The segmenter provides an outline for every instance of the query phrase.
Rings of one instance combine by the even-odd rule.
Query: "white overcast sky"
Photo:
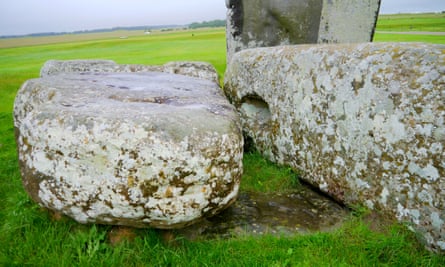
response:
[[[0,0],[0,35],[16,35],[46,32],[68,32],[80,30],[103,28],[110,28],[120,26],[135,26],[175,24],[187,24],[206,20],[225,19],[226,9],[224,0]],[[434,12],[445,11],[445,0],[382,0],[381,13],[426,12]]]

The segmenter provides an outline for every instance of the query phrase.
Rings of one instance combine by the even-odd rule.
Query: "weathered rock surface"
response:
[[[219,83],[218,75],[214,67],[210,63],[204,62],[199,62],[179,61],[169,62],[161,66],[157,65],[122,64],[118,64],[111,60],[48,60],[43,66],[40,73],[41,77],[56,75],[63,73],[84,73],[89,72],[96,73],[123,72],[127,73],[134,72],[163,72],[167,73],[180,74],[193,77],[210,80]]]
[[[268,234],[281,235],[304,234],[312,232],[327,231],[331,231],[340,227],[350,214],[347,209],[332,200],[313,191],[312,189],[302,185],[298,190],[284,194],[269,194],[250,192],[241,192],[236,202],[219,214],[188,227],[177,231],[181,235],[189,239],[222,238],[243,235],[257,235]]]
[[[280,0],[226,0],[227,11],[227,39],[228,53],[227,57],[228,63],[234,53],[248,48],[263,47],[296,44],[319,43],[338,43],[367,42],[372,40],[381,0],[302,0],[298,1]]]
[[[242,173],[242,152],[243,141],[237,113],[227,101],[218,85],[211,81],[173,74],[152,72],[148,73],[110,73],[60,74],[27,81],[18,92],[14,108],[14,121],[20,166],[25,189],[35,201],[48,208],[65,214],[82,223],[102,223],[138,227],[179,228],[190,224],[204,217],[213,215],[230,205],[236,198]],[[110,69],[114,69],[114,64],[104,62]],[[88,71],[92,70],[88,63]]]
[[[275,162],[286,164],[305,173],[303,178],[335,198],[347,204],[361,204],[373,209],[381,210],[407,223],[420,234],[431,249],[445,251],[445,46],[439,45],[396,43],[363,44],[286,46],[245,50],[235,54],[227,70],[225,78],[225,92],[240,112],[243,129],[261,152]]]

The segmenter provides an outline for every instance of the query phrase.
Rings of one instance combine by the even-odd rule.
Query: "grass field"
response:
[[[377,30],[386,31],[405,32],[410,31],[433,32],[443,32],[445,27],[445,13],[424,13],[422,14],[408,14],[386,15],[380,15],[377,25]]]
[[[440,44],[445,44],[445,14],[441,13],[428,13],[424,14],[408,14],[386,15],[380,15],[377,25],[374,41],[379,42],[424,42]],[[437,33],[442,33],[442,35],[434,35]],[[417,33],[422,32],[422,35]]]
[[[225,70],[225,34],[223,29],[155,33],[151,35],[135,34],[126,34],[127,39],[120,39],[118,35],[64,41],[60,43],[32,45],[32,41],[17,43],[18,47],[0,48],[0,266],[232,266],[445,266],[445,257],[428,253],[417,241],[415,235],[396,223],[376,228],[368,218],[373,216],[367,212],[355,212],[342,228],[331,233],[319,233],[306,235],[274,237],[270,236],[256,237],[242,236],[230,239],[191,242],[180,238],[171,243],[166,243],[162,233],[151,229],[134,231],[135,240],[116,244],[111,241],[112,226],[80,225],[68,219],[57,220],[30,200],[22,188],[15,147],[12,110],[15,94],[22,83],[28,79],[38,77],[40,66],[49,59],[111,59],[121,63],[146,64],[161,64],[174,60],[197,60],[213,63],[221,77]],[[268,162],[255,153],[245,155],[245,174],[241,189],[267,192],[280,190],[299,185],[295,181],[295,175],[287,168],[280,168]],[[438,35],[427,40],[425,35],[415,35],[414,41],[437,41]],[[377,33],[376,38],[384,38]],[[445,31],[443,26],[439,31]]]

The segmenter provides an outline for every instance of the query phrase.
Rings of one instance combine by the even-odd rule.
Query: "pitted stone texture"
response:
[[[44,77],[48,76],[57,75],[61,73],[71,73],[94,72],[117,72],[119,68],[118,64],[111,60],[48,60],[43,66],[40,71],[40,77]]]
[[[179,61],[169,62],[161,66],[157,65],[124,64],[118,64],[111,60],[48,60],[41,69],[40,76],[43,77],[57,75],[61,73],[89,73],[130,72],[161,72],[179,74],[214,81],[219,84],[219,80],[217,72],[213,66],[209,63],[203,62],[199,62]]]
[[[445,46],[437,45],[397,43],[325,45],[310,46],[306,45],[251,49],[237,53],[228,67],[225,78],[225,92],[240,112],[243,129],[261,152],[276,162],[288,165],[305,173],[303,178],[337,199],[348,204],[360,204],[391,214],[399,220],[410,223],[424,238],[430,248],[445,251],[445,94]]]
[[[121,73],[61,74],[27,81],[18,92],[15,102],[14,115],[19,158],[24,187],[34,200],[47,208],[61,212],[82,223],[99,223],[139,227],[176,228],[188,225],[204,217],[211,216],[230,205],[236,198],[242,173],[242,153],[243,141],[237,113],[227,101],[218,85],[210,81],[179,75],[153,72],[149,73]]]
[[[239,51],[250,48],[297,44],[320,43],[340,43],[367,42],[372,40],[381,0],[302,0],[298,1],[284,0],[226,0],[227,11],[227,45],[228,53],[227,58],[229,62],[233,54]]]
[[[200,78],[210,80],[219,83],[218,75],[216,70],[211,64],[204,62],[199,62],[177,61],[167,63],[162,66],[162,71],[168,73],[180,74]]]

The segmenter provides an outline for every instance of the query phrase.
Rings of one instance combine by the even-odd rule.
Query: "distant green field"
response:
[[[394,31],[399,32],[412,31],[435,32],[445,32],[445,13],[424,13],[422,14],[407,14],[385,15],[380,15],[378,20],[377,27],[377,31]]]
[[[172,244],[167,243],[160,232],[152,229],[134,230],[136,237],[134,241],[111,244],[109,236],[113,228],[109,226],[91,225],[84,226],[67,219],[57,220],[30,200],[22,187],[15,145],[12,113],[13,103],[17,90],[26,80],[38,77],[41,66],[49,59],[111,59],[119,63],[140,64],[160,64],[176,60],[206,61],[212,63],[222,78],[226,67],[226,54],[225,31],[221,28],[190,31],[166,32],[156,32],[151,35],[144,35],[138,32],[125,34],[128,38],[121,38],[122,32],[105,35],[72,36],[56,38],[40,37],[36,39],[18,38],[0,42],[0,75],[0,266],[194,266],[445,266],[445,256],[434,255],[427,251],[418,243],[415,235],[396,223],[380,229],[373,229],[377,222],[369,219],[374,217],[359,206],[344,227],[331,233],[319,233],[296,236],[268,236],[254,237],[238,236],[231,239],[220,239],[192,242],[177,237]],[[297,185],[294,174],[287,168],[278,167],[263,159],[256,153],[247,153],[244,160],[245,172],[241,189],[268,192],[280,191]],[[412,41],[445,42],[437,36],[409,35]],[[400,35],[376,34],[376,40],[396,41]]]
[[[421,42],[437,44],[445,44],[445,35],[420,34],[401,34],[376,32],[374,38],[374,42]]]
[[[53,44],[0,49],[0,77],[1,81],[0,88],[0,112],[10,112],[15,94],[20,85],[27,79],[39,76],[39,71],[44,62],[51,59],[67,60],[72,59],[110,59],[122,64],[145,64],[152,65],[163,64],[170,61],[192,60],[197,61],[207,61],[214,65],[221,77],[225,70],[226,58],[225,33],[224,29],[213,29],[211,30],[199,30],[162,33],[147,35],[132,36],[125,39],[110,37],[103,39]]]
[[[445,44],[445,13],[426,13],[424,14],[408,14],[386,15],[380,15],[377,23],[376,32],[374,39],[375,42],[423,42],[441,44]],[[437,33],[443,33],[440,35]]]

